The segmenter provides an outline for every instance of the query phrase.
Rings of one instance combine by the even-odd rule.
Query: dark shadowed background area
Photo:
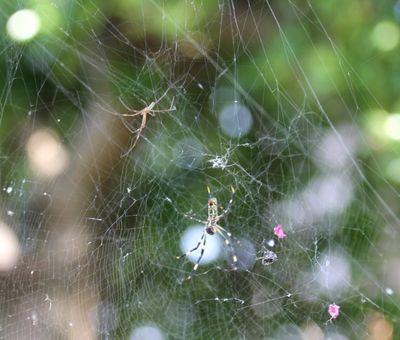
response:
[[[126,0],[102,1],[62,0],[3,1],[0,7],[0,189],[0,339],[127,339],[132,340],[191,339],[399,339],[400,302],[400,197],[400,58],[400,4],[395,1],[343,0],[184,1]],[[220,219],[221,233],[206,236],[206,244],[184,258],[175,258],[198,245],[208,214],[208,185],[222,212],[235,191],[230,210]],[[273,228],[280,224],[287,236],[279,238]],[[331,305],[340,307],[339,314],[328,314]],[[204,256],[197,267],[201,248]]]

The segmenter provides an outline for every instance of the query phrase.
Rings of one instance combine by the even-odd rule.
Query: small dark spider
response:
[[[276,253],[270,250],[264,250],[262,256],[257,258],[256,260],[261,260],[261,264],[266,266],[270,265],[276,261],[277,261],[278,257],[277,257]]]

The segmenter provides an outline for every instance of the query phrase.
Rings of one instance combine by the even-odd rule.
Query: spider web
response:
[[[348,60],[350,46],[340,46],[342,15],[351,16],[336,8],[359,9],[363,6],[356,1],[345,2],[247,1],[190,2],[186,1],[115,1],[111,7],[107,2],[74,0],[69,2],[33,2],[25,5],[39,12],[44,29],[29,43],[19,44],[6,37],[1,40],[3,79],[0,125],[2,141],[1,176],[3,189],[1,251],[10,262],[1,264],[1,338],[49,338],[184,339],[199,338],[350,339],[370,336],[378,326],[383,334],[394,333],[399,312],[398,244],[397,191],[383,173],[373,133],[363,117],[376,114],[392,99],[360,76],[374,61],[359,66],[359,60]],[[179,261],[175,258],[195,246],[204,227],[195,220],[207,220],[207,184],[223,208],[228,203],[232,186],[237,191],[230,210],[219,223],[234,236],[233,251],[216,235],[208,236],[203,260],[191,280],[186,280],[200,253]],[[142,130],[142,117],[126,117],[130,109],[140,111],[152,103],[156,102]],[[4,22],[18,9],[16,4],[7,1],[0,13]],[[374,23],[382,19],[382,5],[368,3]],[[341,306],[341,315],[331,321],[327,307],[333,303]],[[263,265],[262,256],[266,249],[277,256],[271,265]],[[280,223],[288,236],[278,240],[272,229]],[[346,29],[364,27],[362,23],[352,21]],[[238,270],[232,269],[232,254],[238,257]],[[138,144],[126,154],[139,132]]]

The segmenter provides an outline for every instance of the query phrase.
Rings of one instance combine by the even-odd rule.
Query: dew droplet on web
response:
[[[275,245],[275,241],[272,239],[269,240],[265,243],[270,247],[274,247]]]
[[[386,294],[389,295],[393,295],[394,292],[392,288],[388,287],[385,289]]]

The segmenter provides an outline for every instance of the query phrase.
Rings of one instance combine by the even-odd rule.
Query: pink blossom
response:
[[[340,312],[340,306],[339,306],[335,304],[330,304],[328,308],[328,313],[330,314],[331,318],[331,319],[335,319],[339,316]]]
[[[279,224],[275,227],[274,228],[274,234],[279,238],[277,239],[282,239],[287,236],[284,231],[281,224]]]

